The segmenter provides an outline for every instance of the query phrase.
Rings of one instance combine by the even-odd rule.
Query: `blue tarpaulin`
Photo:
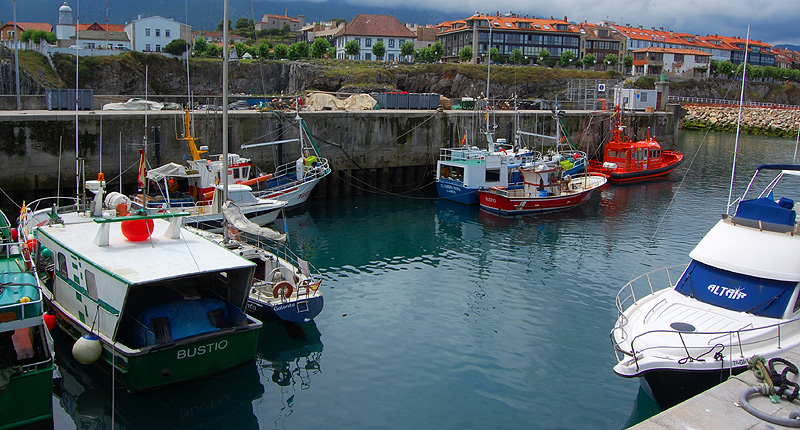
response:
[[[739,203],[735,216],[743,218],[785,225],[793,226],[795,222],[796,214],[789,204],[783,203],[788,200],[783,198],[781,203],[776,203],[773,199],[767,197],[749,200],[745,200]]]

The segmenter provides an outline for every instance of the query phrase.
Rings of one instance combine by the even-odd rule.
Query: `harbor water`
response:
[[[666,179],[622,186],[608,185],[583,206],[569,211],[509,218],[436,199],[433,187],[413,195],[369,195],[339,199],[316,199],[286,219],[292,248],[324,273],[325,308],[314,322],[295,327],[265,322],[256,361],[218,376],[144,394],[131,395],[111,388],[113,375],[99,373],[96,367],[77,364],[70,356],[70,343],[56,332],[56,375],[54,395],[54,428],[177,429],[181,428],[234,429],[394,428],[453,429],[523,428],[560,429],[622,429],[659,411],[640,390],[639,381],[620,378],[611,370],[615,360],[608,334],[616,318],[615,298],[619,288],[633,277],[664,266],[688,262],[688,252],[724,213],[731,179],[735,135],[682,132],[677,142],[685,162]],[[795,140],[742,136],[733,196],[740,195],[758,164],[793,162]]]

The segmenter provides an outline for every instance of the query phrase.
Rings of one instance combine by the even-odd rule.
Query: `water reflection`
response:
[[[72,340],[58,330],[53,331],[55,346],[57,371],[54,380],[54,394],[59,405],[74,423],[62,422],[63,416],[54,417],[55,428],[105,429],[212,429],[225,428],[258,429],[258,422],[253,412],[252,401],[264,395],[264,388],[259,380],[256,365],[252,362],[218,375],[145,393],[131,394],[121,388],[112,389],[112,377],[93,365],[83,365],[74,360],[71,353]]]
[[[259,413],[262,428],[268,427],[267,416],[272,416],[277,410],[277,416],[272,420],[273,428],[284,428],[287,418],[293,414],[295,406],[295,401],[297,393],[311,388],[311,377],[321,374],[321,361],[323,346],[315,321],[301,324],[272,322],[265,322],[260,333],[257,360],[258,367],[262,380],[277,385],[280,398],[280,407],[276,408],[274,404],[268,405],[266,410]]]

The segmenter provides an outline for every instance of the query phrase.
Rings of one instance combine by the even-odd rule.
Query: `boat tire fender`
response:
[[[287,299],[291,297],[294,289],[293,285],[287,281],[281,281],[276,283],[273,289],[273,297],[278,299],[281,294],[283,294],[283,298]]]
[[[572,178],[569,174],[565,174],[567,175],[564,175],[563,180],[566,184],[569,184],[571,182]]]

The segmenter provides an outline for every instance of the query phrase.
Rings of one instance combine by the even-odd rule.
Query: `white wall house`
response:
[[[358,15],[337,32],[333,37],[333,43],[336,48],[336,58],[341,59],[370,60],[376,60],[393,62],[400,60],[400,46],[407,41],[415,42],[416,35],[393,17],[389,15]],[[345,49],[346,43],[353,39],[360,47],[360,53],[353,58],[347,56]],[[376,58],[372,51],[372,46],[380,40],[385,48],[385,53],[382,58]]]
[[[170,18],[166,18],[159,16],[151,16],[144,18],[140,17],[125,25],[125,31],[128,35],[131,41],[133,50],[141,52],[161,52],[165,46],[175,39],[182,39],[191,44],[191,27],[187,25],[177,22]]]

